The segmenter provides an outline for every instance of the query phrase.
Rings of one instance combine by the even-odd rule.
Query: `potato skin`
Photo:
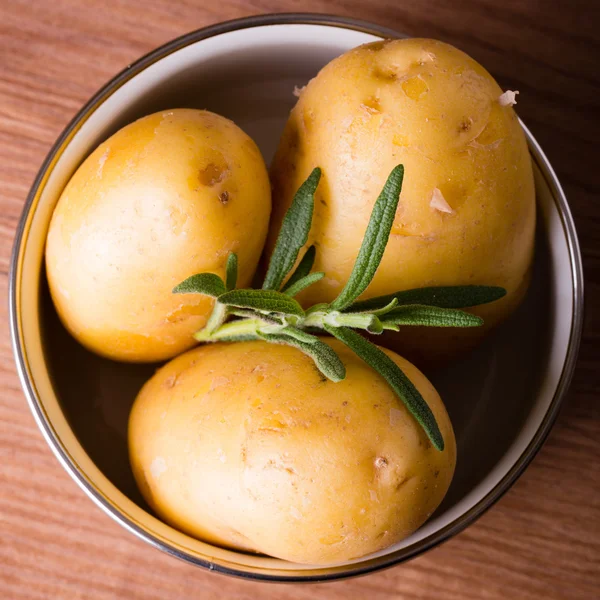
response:
[[[46,246],[46,264],[51,293],[61,320],[79,342],[103,356],[126,361],[155,361],[169,358],[193,346],[192,334],[203,326],[212,308],[213,299],[200,295],[173,295],[171,289],[190,275],[206,271],[223,275],[229,251],[239,253],[239,285],[249,286],[264,245],[271,205],[268,175],[261,154],[252,140],[230,120],[204,110],[178,109],[149,115],[121,129],[97,148],[76,171],[63,192],[52,217]]]
[[[519,304],[527,288],[534,244],[535,198],[531,161],[523,131],[512,108],[498,103],[502,90],[486,70],[464,53],[442,42],[424,39],[405,39],[372,43],[356,48],[329,63],[305,88],[289,118],[271,169],[274,207],[267,248],[272,249],[282,219],[297,189],[316,165],[323,169],[323,177],[317,193],[313,226],[308,243],[318,245],[314,270],[326,272],[326,277],[300,295],[304,305],[332,301],[347,281],[364,235],[372,207],[393,167],[401,163],[406,168],[403,189],[387,249],[380,267],[364,298],[425,286],[479,284],[504,286],[508,292],[503,300],[474,310],[490,327],[506,318]],[[384,338],[403,353],[409,347],[434,355],[452,337],[458,345],[468,345],[485,332],[486,328],[457,333],[450,329],[412,336],[409,330]],[[454,212],[450,215],[429,206],[435,188],[439,189]]]
[[[395,353],[385,350],[413,381],[435,414],[446,444],[443,453],[434,449],[421,428],[382,378],[336,339],[325,339],[339,354],[347,368],[347,378],[337,384],[323,378],[310,358],[296,349],[260,341],[207,345],[181,355],[159,370],[138,395],[129,420],[129,448],[133,472],[143,495],[159,516],[180,530],[218,545],[264,553],[299,563],[330,564],[363,556],[395,543],[416,530],[436,509],[449,487],[456,461],[456,446],[452,427],[440,397],[422,373]]]

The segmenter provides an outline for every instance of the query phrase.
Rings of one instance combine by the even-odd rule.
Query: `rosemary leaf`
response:
[[[371,310],[366,312],[377,316],[381,316],[386,314],[393,310],[398,304],[397,298],[393,298],[389,303],[384,306],[380,308]]]
[[[255,310],[266,313],[280,313],[301,316],[305,314],[302,308],[298,302],[287,295],[280,292],[269,290],[242,289],[227,292],[219,296],[219,302],[226,305],[244,309],[248,309]]]
[[[251,341],[262,340],[261,336],[257,334],[241,334],[239,335],[223,336],[216,339],[203,339],[198,341],[207,342],[225,342],[229,343],[236,342]]]
[[[284,279],[294,265],[301,248],[306,244],[312,221],[314,206],[314,195],[321,176],[320,168],[315,168],[297,192],[292,203],[285,216],[279,234],[262,287],[263,290],[279,290]]]
[[[383,324],[391,323],[397,325],[440,327],[475,327],[483,325],[484,319],[461,310],[442,308],[424,305],[405,305],[396,308],[379,318]]]
[[[316,273],[311,273],[299,279],[282,292],[291,297],[296,295],[303,290],[320,280],[325,276],[325,272],[314,272]]]
[[[296,339],[299,341],[310,344],[316,343],[318,341],[318,337],[307,333],[306,332],[295,327],[288,326],[280,330],[281,334],[287,335]]]
[[[316,253],[316,249],[314,245],[311,245],[307,250],[297,267],[288,280],[281,289],[282,292],[286,292],[291,286],[304,277],[309,274],[314,264]]]
[[[231,251],[227,259],[226,270],[226,288],[228,292],[235,289],[237,283],[238,271],[238,262],[237,255]]]
[[[211,273],[199,273],[188,278],[173,288],[172,293],[199,293],[214,297],[217,297],[226,292],[224,281],[218,275]]]
[[[404,173],[403,165],[398,165],[392,171],[385,184],[380,196],[376,200],[354,268],[345,286],[338,296],[331,304],[332,309],[342,310],[351,305],[358,296],[363,293],[372,280],[383,256],[389,237],[400,195]]]
[[[370,311],[385,306],[395,298],[399,305],[419,304],[444,308],[465,308],[493,302],[506,295],[506,291],[503,287],[474,285],[465,286],[451,286],[429,287],[400,291],[390,294],[356,302],[349,307],[349,311]]]
[[[344,365],[338,355],[331,347],[314,336],[314,341],[308,343],[292,336],[279,333],[281,334],[259,334],[268,342],[285,344],[297,348],[312,358],[320,372],[326,377],[334,382],[338,382],[344,379],[346,375],[346,370]]]

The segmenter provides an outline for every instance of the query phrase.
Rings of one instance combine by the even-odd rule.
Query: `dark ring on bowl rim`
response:
[[[127,530],[151,545],[175,557],[205,569],[252,580],[280,582],[310,582],[329,581],[367,574],[411,559],[447,540],[469,526],[502,497],[521,475],[540,449],[554,424],[574,373],[583,328],[583,270],[580,250],[573,220],[566,198],[553,170],[543,152],[529,131],[525,129],[531,153],[557,203],[563,228],[566,234],[573,277],[573,304],[572,325],[563,369],[550,405],[538,429],[526,448],[502,480],[475,505],[453,522],[409,547],[384,556],[368,560],[363,564],[317,568],[313,571],[296,571],[297,575],[262,573],[260,568],[251,567],[259,572],[250,572],[200,559],[167,544],[138,525],[133,519],[117,508],[90,482],[64,447],[49,421],[30,376],[28,364],[20,333],[20,315],[17,306],[17,278],[23,249],[22,244],[32,207],[47,174],[69,140],[85,122],[90,114],[114,92],[132,78],[159,60],[193,43],[228,32],[261,26],[286,24],[321,25],[353,30],[388,38],[400,37],[399,32],[364,21],[330,15],[306,13],[284,13],[255,16],[218,23],[181,36],[147,54],[123,70],[98,91],[75,116],[58,138],[43,163],[29,193],[16,231],[9,273],[9,317],[12,345],[20,381],[37,424],[62,466],[91,499],[107,514]]]

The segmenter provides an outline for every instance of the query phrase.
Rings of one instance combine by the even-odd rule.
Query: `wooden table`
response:
[[[0,596],[7,600],[43,598],[54,599],[272,598],[293,599],[325,598],[516,599],[590,599],[600,594],[600,379],[600,358],[596,346],[600,337],[600,168],[598,161],[600,90],[600,7],[595,0],[474,0],[450,1],[346,0],[220,0],[216,2],[161,0],[2,0],[0,7],[0,285],[5,298],[8,265],[14,231],[30,184],[51,144],[82,103],[110,77],[140,55],[182,33],[223,20],[264,12],[289,11],[329,12],[373,21],[412,35],[434,37],[456,44],[484,64],[508,88],[520,90],[518,110],[549,156],[563,184],[576,219],[583,250],[587,281],[587,320],[579,364],[565,408],[545,447],[513,489],[476,524],[449,542],[410,563],[359,579],[329,584],[294,586],[250,583],[205,572],[161,554],[125,532],[92,504],[59,466],[36,427],[18,383],[9,342],[5,299],[0,307]]]

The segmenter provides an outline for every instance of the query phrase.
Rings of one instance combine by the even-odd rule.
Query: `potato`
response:
[[[317,244],[316,270],[326,272],[326,277],[299,296],[304,305],[333,300],[347,282],[375,201],[395,164],[405,165],[404,185],[390,238],[380,269],[362,298],[425,286],[481,284],[503,286],[507,291],[506,298],[475,310],[491,326],[505,319],[521,301],[527,288],[534,244],[535,198],[531,162],[524,134],[513,108],[498,101],[503,91],[485,69],[462,52],[444,43],[423,39],[405,39],[367,44],[352,50],[329,63],[303,90],[288,121],[271,168],[273,191],[273,215],[267,248],[272,248],[284,214],[296,190],[316,165],[323,169],[323,177],[316,196],[313,226],[308,244]],[[456,338],[458,345],[467,345],[482,334],[482,330],[424,332],[406,329],[388,339],[404,350],[403,339],[413,348],[432,355],[446,349],[450,337]]]
[[[187,277],[198,272],[212,272],[223,276],[228,253],[239,253],[239,284],[246,287],[251,281],[264,244],[271,205],[268,175],[260,152],[252,140],[231,121],[208,111],[180,109],[149,115],[123,128],[100,145],[79,167],[62,194],[54,212],[47,239],[46,264],[52,298],[63,323],[82,344],[103,356],[126,361],[155,361],[169,358],[193,346],[192,334],[204,326],[214,301],[203,295],[172,295],[171,289]]]
[[[360,557],[394,544],[417,529],[433,512],[448,490],[455,466],[456,448],[452,427],[440,397],[424,375],[404,359],[390,351],[385,352],[406,372],[432,408],[445,441],[445,451],[438,451],[383,378],[338,341],[328,337],[327,342],[336,350],[347,367],[347,379],[335,384],[323,377],[310,358],[296,349],[260,341],[207,345],[190,351],[167,364],[143,387],[133,406],[129,423],[129,450],[133,472],[143,496],[162,519],[184,532],[212,543],[241,550],[259,552],[301,563],[327,564]]]

